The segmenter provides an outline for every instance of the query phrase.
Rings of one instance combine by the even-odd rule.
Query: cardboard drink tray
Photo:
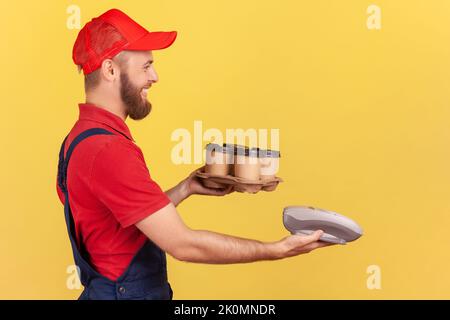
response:
[[[196,173],[196,176],[200,178],[202,182],[206,187],[215,188],[223,188],[233,184],[234,190],[239,192],[256,193],[260,191],[274,191],[277,187],[279,183],[284,181],[280,177],[276,177],[272,179],[268,180],[249,180],[236,177],[229,175],[226,176],[212,175],[201,170]]]

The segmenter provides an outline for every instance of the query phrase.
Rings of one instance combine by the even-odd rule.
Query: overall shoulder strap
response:
[[[64,157],[65,144],[67,140],[67,135],[63,142],[59,153],[58,174],[58,184],[62,191],[66,193],[67,185],[66,186],[67,179],[67,172],[68,164],[70,160],[72,154],[77,145],[85,139],[91,136],[96,135],[113,135],[114,133],[102,128],[91,128],[81,133],[73,139],[66,153],[66,156]]]
[[[99,135],[113,135],[114,133],[102,128],[91,128],[79,134],[71,143],[64,158],[64,152],[67,136],[64,140],[61,147],[59,155],[58,172],[58,184],[65,197],[64,210],[66,224],[76,264],[80,269],[80,278],[83,285],[87,285],[90,281],[93,275],[100,278],[100,276],[92,267],[89,263],[88,255],[83,243],[82,239],[80,239],[80,246],[77,245],[75,229],[75,226],[69,202],[69,194],[67,188],[67,170],[69,162],[74,150],[78,144],[90,136]]]

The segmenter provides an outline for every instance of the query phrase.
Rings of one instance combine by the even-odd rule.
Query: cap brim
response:
[[[177,31],[171,31],[169,32],[150,32],[144,36],[134,42],[129,44],[124,50],[140,50],[144,51],[151,50],[157,50],[164,49],[170,46],[175,40],[177,36]]]

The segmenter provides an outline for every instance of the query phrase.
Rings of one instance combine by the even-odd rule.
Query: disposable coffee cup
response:
[[[231,155],[228,159],[230,160],[230,164],[229,173],[231,176],[234,176],[234,170],[235,156],[235,152],[237,145],[228,143],[224,143],[223,146],[227,153]]]
[[[250,148],[243,146],[237,145],[235,149],[234,174],[234,176],[240,178],[250,180],[260,180],[260,163],[258,157],[258,148]]]
[[[209,143],[206,147],[206,159],[205,172],[214,175],[225,176],[230,173],[230,168],[232,165],[234,156],[233,151],[230,151],[229,148],[222,146],[218,144]]]
[[[268,150],[260,149],[258,154],[260,165],[260,180],[271,180],[275,178],[277,173],[279,169],[280,152],[278,151],[268,149]]]

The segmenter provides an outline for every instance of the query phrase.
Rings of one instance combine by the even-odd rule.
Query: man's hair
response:
[[[99,84],[101,79],[100,74],[101,66],[100,68],[88,74],[84,75],[84,82],[85,92],[87,92],[96,88]],[[128,56],[125,51],[121,51],[120,53],[116,55],[113,59],[119,66],[123,71],[128,61]],[[80,73],[82,69],[81,65],[77,65],[79,74]]]

